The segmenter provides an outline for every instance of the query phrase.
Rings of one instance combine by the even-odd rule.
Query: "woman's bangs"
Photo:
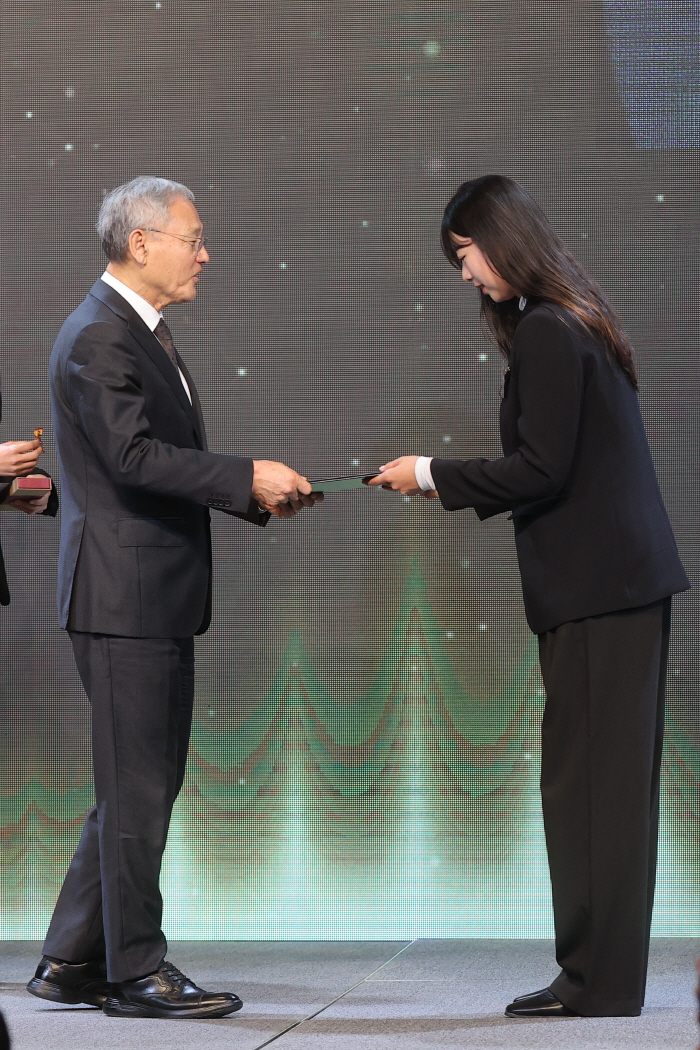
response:
[[[450,235],[452,232],[457,236],[468,236],[467,234],[452,228],[454,223],[448,223],[446,218],[442,225],[441,234],[441,239],[443,251],[450,264],[456,268],[461,269],[461,262],[458,258],[457,253],[457,246],[453,241]]]

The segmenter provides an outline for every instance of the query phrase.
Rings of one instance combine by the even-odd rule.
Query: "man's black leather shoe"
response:
[[[209,993],[198,987],[170,963],[163,961],[155,973],[142,978],[113,985],[103,1007],[104,1013],[110,1016],[166,1018],[218,1018],[239,1010],[243,1004],[239,997],[232,993]]]
[[[110,988],[107,979],[106,965],[104,960],[94,960],[83,963],[71,963],[44,956],[39,965],[34,976],[27,986],[27,991],[34,995],[54,1002],[73,1005],[83,1003],[102,1008]]]
[[[578,1016],[575,1012],[566,1007],[554,994],[548,987],[539,991],[518,997],[506,1007],[505,1015],[511,1017],[532,1017],[536,1016],[553,1017]]]

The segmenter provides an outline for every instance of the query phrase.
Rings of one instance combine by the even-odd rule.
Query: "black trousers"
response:
[[[549,987],[566,1006],[584,1016],[633,1016],[640,1013],[644,999],[656,866],[660,775],[671,598],[650,605],[569,623],[539,636],[540,662],[547,697],[542,728],[542,804],[553,895],[557,961],[563,970]]]
[[[172,808],[183,782],[190,733],[194,687],[194,639],[129,638],[70,631],[78,671],[91,705],[93,758],[96,804],[88,815],[79,844],[61,889],[43,949],[45,954],[71,963],[106,957],[109,981],[117,982],[138,978],[156,970],[168,949],[161,928],[162,906],[159,877]]]

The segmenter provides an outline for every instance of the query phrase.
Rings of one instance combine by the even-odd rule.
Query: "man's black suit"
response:
[[[193,382],[182,360],[178,360],[194,399],[190,405],[180,378],[160,343],[129,304],[112,287],[98,280],[85,300],[63,324],[51,355],[50,375],[55,437],[61,465],[62,489],[61,546],[59,561],[58,602],[60,625],[69,629],[134,637],[183,637],[204,632],[209,624],[211,564],[208,506],[256,521],[266,521],[251,501],[252,459],[208,454],[201,410]]]
[[[433,458],[430,472],[446,510],[474,507],[481,519],[507,510],[512,513],[527,619],[539,639],[541,669],[547,697],[543,722],[541,790],[554,902],[557,958],[563,970],[550,987],[567,1008],[584,1015],[638,1015],[643,1002],[655,874],[659,784],[671,595],[689,587],[659,490],[635,392],[621,368],[571,314],[550,304],[532,301],[520,318],[509,359],[500,418],[503,459],[458,462]]]
[[[191,405],[177,371],[155,335],[116,290],[100,280],[61,328],[51,356],[50,377],[54,431],[61,467],[63,502],[58,589],[59,622],[70,634],[79,671],[91,704],[96,799],[57,903],[44,947],[45,954],[73,963],[106,956],[109,981],[122,982],[155,971],[165,954],[158,880],[171,810],[184,776],[193,698],[193,635],[207,630],[211,606],[210,506],[261,525],[268,519],[251,499],[252,459],[207,453],[202,416],[194,385],[182,361],[178,359],[192,395]]]

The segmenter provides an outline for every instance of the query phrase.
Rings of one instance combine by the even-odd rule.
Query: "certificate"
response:
[[[366,487],[369,480],[377,476],[379,472],[375,472],[370,474],[360,475],[354,475],[323,479],[310,481],[313,492],[327,492],[344,491]]]

